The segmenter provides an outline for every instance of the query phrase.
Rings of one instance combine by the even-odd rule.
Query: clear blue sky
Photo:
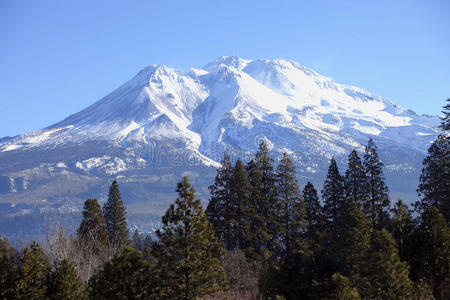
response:
[[[293,1],[278,0],[266,1],[163,0],[159,1],[80,1],[46,1],[0,0],[0,137],[43,128],[93,103],[133,76],[146,65],[163,64],[176,68],[201,67],[216,57],[224,55],[237,55],[247,59],[270,58],[282,58],[296,61],[340,82],[359,86],[381,95],[406,108],[410,108],[419,113],[439,114],[445,98],[450,97],[450,0],[398,1],[339,1],[335,0]]]

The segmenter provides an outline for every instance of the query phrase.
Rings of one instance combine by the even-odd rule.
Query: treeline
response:
[[[266,143],[261,143],[255,158],[245,166],[238,160],[233,167],[226,154],[210,190],[212,196],[206,211],[218,237],[227,251],[242,251],[249,262],[258,266],[259,290],[263,297],[270,299],[279,296],[289,299],[448,299],[450,279],[450,230],[448,226],[449,214],[446,208],[450,200],[450,165],[449,160],[436,160],[445,156],[450,159],[450,139],[440,136],[430,148],[429,156],[425,160],[418,191],[424,198],[415,204],[415,213],[400,199],[391,207],[376,144],[370,139],[361,160],[356,150],[349,153],[347,170],[341,175],[335,160],[331,159],[326,179],[323,185],[321,202],[313,183],[307,182],[302,191],[297,182],[295,169],[287,154],[283,155],[278,166],[274,167]]]
[[[205,212],[186,176],[177,185],[177,198],[162,218],[162,228],[156,232],[157,240],[136,231],[131,239],[126,221],[126,213],[117,182],[112,183],[103,209],[95,199],[89,199],[84,203],[83,217],[75,236],[67,236],[62,229],[49,239],[47,250],[35,242],[19,251],[10,246],[6,239],[0,239],[0,299],[224,299],[450,299],[450,136],[440,135],[430,147],[424,162],[418,190],[420,200],[410,209],[401,199],[391,205],[376,144],[370,139],[361,158],[355,150],[349,154],[347,170],[342,174],[332,157],[319,201],[318,192],[310,181],[302,189],[298,183],[293,163],[287,154],[282,155],[279,165],[275,166],[266,143],[261,143],[254,159],[245,164],[238,159],[233,165],[226,153],[210,190],[211,198]],[[450,103],[444,107],[443,131],[450,131]]]

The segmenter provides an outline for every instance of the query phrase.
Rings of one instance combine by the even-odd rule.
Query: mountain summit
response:
[[[8,206],[8,212],[19,213],[8,205],[24,204],[27,209],[49,207],[62,210],[79,209],[86,197],[104,198],[106,188],[113,178],[118,178],[131,213],[152,213],[159,216],[173,197],[172,190],[181,174],[189,175],[204,201],[208,197],[206,188],[213,180],[214,168],[218,166],[224,150],[236,158],[249,159],[261,140],[266,140],[270,145],[274,158],[286,151],[296,163],[302,186],[308,180],[321,186],[330,157],[335,156],[342,168],[351,149],[363,150],[369,138],[373,138],[378,146],[393,196],[406,196],[410,200],[414,198],[422,160],[427,149],[438,133],[439,117],[419,115],[410,110],[406,110],[383,98],[358,87],[337,83],[333,80],[295,62],[281,59],[267,60],[247,60],[233,56],[217,58],[201,69],[178,70],[163,66],[146,67],[130,80],[91,106],[49,127],[12,138],[0,139],[0,205]]]

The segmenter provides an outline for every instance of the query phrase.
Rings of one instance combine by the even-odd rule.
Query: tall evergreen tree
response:
[[[193,187],[189,183],[187,177],[183,177],[183,181],[178,183],[177,188],[178,197],[162,218],[162,229],[157,231],[162,252],[158,258],[163,266],[168,272],[168,284],[172,288],[170,298],[183,299],[192,299],[226,289],[227,284],[224,270],[219,259],[224,253],[222,246],[215,236],[212,226],[208,221],[199,200],[195,199]]]
[[[388,193],[388,189],[384,181],[384,177],[382,169],[383,165],[378,156],[377,147],[372,139],[370,139],[365,150],[364,161],[363,163],[368,181],[369,196],[367,201],[365,202],[364,209],[371,222],[374,227],[381,228],[386,225],[386,220],[388,217],[388,211],[390,204]]]
[[[445,115],[442,118],[442,122],[440,126],[441,129],[445,131],[450,131],[450,98],[445,99],[447,103],[448,104],[444,105],[442,113]]]
[[[233,227],[236,233],[237,239],[237,247],[245,250],[248,244],[247,240],[250,233],[250,221],[252,217],[251,215],[254,211],[251,205],[250,200],[251,186],[247,171],[241,160],[238,159],[235,165],[231,181],[230,189],[232,197],[232,201],[235,205],[236,210],[232,219]]]
[[[88,291],[82,281],[73,265],[69,261],[65,259],[57,264],[55,270],[51,273],[48,294],[50,299],[56,299],[54,300],[65,299],[69,300],[84,299],[88,299]]]
[[[278,248],[283,248],[285,253],[290,251],[294,243],[300,235],[305,229],[304,213],[305,209],[303,200],[300,196],[294,165],[286,153],[284,153],[278,166],[275,175],[277,190],[277,195],[275,200],[279,203],[275,212],[275,216],[279,225],[279,234],[281,237],[280,241],[282,246]]]
[[[323,210],[326,224],[325,228],[330,239],[332,240],[337,238],[338,228],[338,224],[337,222],[343,211],[345,203],[343,192],[343,179],[339,172],[337,164],[334,158],[332,158],[329,165],[327,177],[324,183],[322,193],[322,197],[324,204]]]
[[[419,196],[423,198],[415,204],[416,208],[419,212],[425,211],[428,207],[433,206],[439,209],[449,223],[450,219],[450,138],[439,135],[436,141],[429,147],[427,157],[424,159],[422,172],[418,189]]]
[[[414,256],[411,263],[413,276],[416,279],[424,279],[430,286],[433,291],[434,296],[438,299],[449,299],[450,295],[450,229],[443,216],[436,207],[430,207],[422,213],[419,226],[415,235],[414,244]]]
[[[412,282],[409,278],[408,263],[402,262],[399,258],[395,241],[388,231],[384,229],[380,231],[376,230],[373,234],[370,249],[362,265],[359,280],[354,280],[363,299],[412,299],[414,290]]]
[[[323,226],[323,221],[322,208],[316,190],[311,182],[308,182],[305,186],[303,190],[303,197],[305,205],[305,217],[308,241],[309,239],[310,243],[312,239],[317,240],[318,236],[319,236]]]
[[[0,299],[14,299],[15,285],[19,275],[19,264],[17,251],[10,245],[7,239],[0,236]]]
[[[270,252],[268,249],[267,244],[270,237],[266,216],[267,212],[267,206],[266,199],[263,195],[263,190],[262,179],[263,175],[255,162],[251,159],[246,168],[248,173],[251,190],[250,190],[249,203],[246,212],[246,222],[248,222],[248,227],[246,235],[246,254],[250,259],[265,262],[270,256]]]
[[[209,222],[213,225],[216,235],[220,241],[224,242],[225,248],[229,250],[236,248],[236,233],[233,227],[232,220],[237,210],[237,204],[233,200],[231,189],[231,183],[233,175],[233,167],[231,164],[229,156],[225,153],[224,158],[221,162],[222,166],[217,171],[214,184],[209,187],[211,198],[206,210]]]
[[[49,285],[50,267],[50,263],[41,246],[38,243],[34,242],[29,246],[24,248],[21,254],[21,261],[20,278],[17,282],[15,299],[47,299],[47,290]]]
[[[266,142],[262,141],[255,156],[255,162],[261,173],[260,207],[262,217],[266,226],[269,237],[267,241],[267,248],[271,253],[276,254],[279,250],[279,240],[280,224],[277,219],[277,213],[280,209],[281,203],[276,200],[276,193],[277,195],[275,180],[275,173],[273,167],[273,160],[270,156],[268,146]]]
[[[354,149],[349,156],[348,163],[348,167],[345,173],[344,180],[344,193],[347,198],[352,197],[359,207],[363,207],[364,204],[367,203],[369,195],[369,190],[368,179],[364,167],[358,154]]]
[[[90,245],[93,249],[96,254],[98,254],[103,250],[109,245],[108,236],[106,229],[105,220],[101,208],[96,199],[89,199],[84,202],[83,218],[77,231],[78,238],[83,245]]]
[[[106,230],[108,234],[110,244],[115,252],[120,249],[125,245],[129,245],[130,243],[129,233],[125,216],[126,214],[125,208],[122,200],[121,195],[118,184],[116,180],[114,180],[110,187],[107,201],[104,205],[103,210],[103,214],[105,219],[106,225]]]

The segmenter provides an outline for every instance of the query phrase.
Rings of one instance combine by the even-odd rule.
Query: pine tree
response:
[[[172,288],[170,298],[185,299],[192,299],[226,289],[227,284],[224,270],[219,259],[224,253],[222,246],[215,236],[212,226],[208,221],[199,200],[194,198],[194,190],[189,183],[187,177],[183,177],[183,181],[178,183],[176,190],[179,196],[169,208],[162,219],[162,229],[157,231],[161,252],[158,258],[168,274],[168,284]]]
[[[250,233],[250,221],[253,210],[250,205],[250,200],[251,186],[247,172],[242,162],[238,159],[234,168],[230,186],[232,201],[235,205],[236,210],[232,219],[233,228],[236,233],[237,241],[237,247],[240,249],[246,249],[247,245],[248,245],[247,240]]]
[[[280,224],[276,217],[280,209],[281,204],[276,199],[276,193],[277,195],[275,180],[275,173],[273,169],[273,160],[270,156],[268,146],[266,142],[262,141],[259,146],[258,151],[255,156],[255,163],[261,173],[260,208],[263,221],[266,227],[269,238],[267,241],[267,250],[276,255],[279,251],[279,240]]]
[[[325,228],[329,240],[334,240],[337,238],[338,230],[338,225],[337,221],[342,214],[344,207],[345,202],[343,192],[343,180],[341,176],[336,162],[332,157],[328,171],[327,177],[324,183],[322,193],[322,197],[324,204],[323,210],[326,224]]]
[[[116,255],[109,261],[89,280],[89,284],[91,292],[90,299],[161,299],[159,293],[159,284],[152,275],[154,274],[150,268],[146,260],[142,257],[142,253],[126,245],[120,254]]]
[[[120,250],[124,245],[130,245],[129,232],[126,220],[126,211],[122,200],[121,195],[118,184],[116,180],[114,180],[110,187],[107,201],[104,205],[103,210],[103,214],[105,219],[106,225],[106,230],[108,234],[110,244],[113,250],[116,251]]]
[[[371,247],[362,265],[358,280],[354,281],[363,299],[412,299],[414,290],[412,282],[409,278],[408,263],[400,261],[395,241],[388,231],[382,228],[381,232],[377,230],[372,234]]]
[[[17,282],[16,289],[16,295],[15,299],[47,299],[47,290],[49,285],[50,267],[50,263],[41,246],[34,241],[30,246],[23,249],[21,255],[21,261],[20,278]]]
[[[224,242],[225,248],[229,250],[236,248],[236,233],[233,227],[232,220],[237,210],[237,205],[233,200],[231,189],[231,182],[233,174],[233,168],[231,164],[229,156],[225,153],[224,158],[221,162],[222,166],[217,171],[214,184],[209,187],[211,198],[206,210],[206,213],[210,222],[213,226],[219,241]]]
[[[19,275],[19,268],[18,255],[15,249],[8,243],[7,239],[0,236],[0,299],[12,299],[14,296],[14,291],[17,279]]]
[[[419,226],[415,235],[414,244],[414,256],[411,262],[413,277],[417,279],[423,278],[430,286],[436,299],[448,299],[450,295],[450,229],[443,216],[436,207],[430,207],[422,213]]]
[[[54,300],[65,299],[69,300],[82,299],[88,299],[88,292],[81,279],[78,275],[76,270],[72,264],[66,259],[57,264],[55,270],[51,273],[50,277],[50,281],[48,293],[50,299],[56,299]]]
[[[415,223],[412,217],[411,211],[409,210],[407,206],[402,200],[398,199],[391,211],[393,215],[389,226],[389,230],[392,235],[396,241],[398,246],[399,251],[399,255],[402,260],[409,262],[414,251],[415,247],[413,240],[413,236],[415,228]]]
[[[260,262],[265,262],[271,256],[267,246],[270,236],[267,223],[267,219],[265,216],[267,212],[267,207],[265,199],[262,194],[263,190],[262,179],[263,175],[255,162],[251,160],[246,167],[251,188],[250,190],[249,203],[246,210],[245,219],[248,224],[248,230],[246,233],[246,255],[252,260],[256,260]]]
[[[307,226],[307,236],[310,243],[313,239],[317,242],[321,232],[323,228],[323,221],[322,208],[318,197],[317,192],[312,183],[308,182],[305,186],[303,190],[303,197],[305,205],[305,219]]]
[[[446,102],[449,102],[442,108],[445,109],[441,112],[445,115],[441,118],[442,122],[440,126],[441,129],[445,131],[450,131],[450,98],[448,98],[447,97]]]
[[[297,181],[294,165],[286,153],[284,153],[278,166],[276,172],[275,177],[277,188],[277,195],[275,199],[279,205],[276,206],[275,216],[280,229],[278,235],[281,235],[281,242],[283,246],[277,246],[280,248],[284,247],[284,253],[288,252],[292,249],[293,245],[305,228],[304,213],[305,208],[303,200],[299,194],[299,187]]]
[[[106,229],[105,220],[101,208],[96,199],[89,199],[84,202],[83,218],[77,231],[78,238],[82,245],[87,245],[91,246],[93,250],[97,255],[109,245],[108,236]]]
[[[449,223],[450,219],[450,138],[439,135],[436,141],[428,148],[428,156],[424,159],[422,172],[418,189],[419,196],[423,198],[415,204],[416,208],[419,212],[425,211],[429,206],[433,206],[439,209]]]
[[[369,190],[368,179],[363,165],[356,151],[354,149],[349,156],[348,163],[348,167],[345,173],[344,180],[344,193],[347,198],[352,197],[359,207],[363,207],[363,203],[367,203],[369,196]]]
[[[384,181],[384,177],[382,169],[383,164],[379,159],[377,151],[377,147],[372,139],[370,139],[365,150],[364,161],[363,163],[368,181],[369,196],[367,201],[365,202],[364,209],[367,215],[371,221],[373,226],[380,229],[386,225],[386,220],[388,217],[388,211],[390,204],[388,193],[388,189]]]

